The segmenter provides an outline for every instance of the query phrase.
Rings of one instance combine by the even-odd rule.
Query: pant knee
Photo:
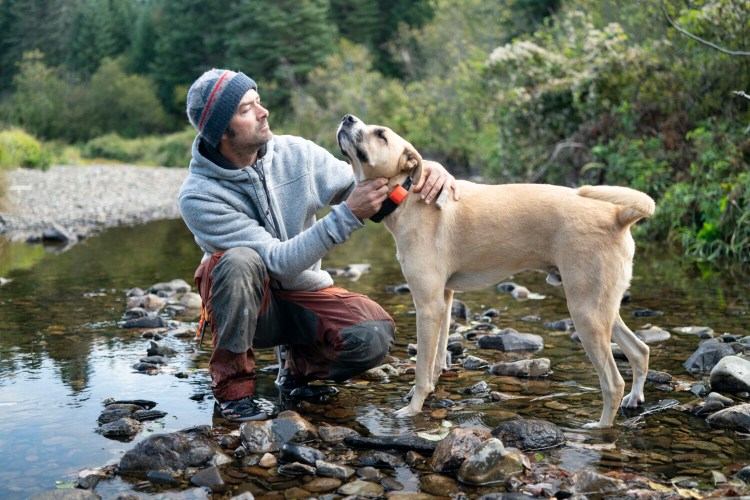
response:
[[[214,278],[218,275],[226,275],[235,277],[240,276],[250,278],[256,278],[265,279],[266,269],[264,262],[258,253],[252,249],[245,247],[236,247],[228,250],[224,253],[214,269]]]

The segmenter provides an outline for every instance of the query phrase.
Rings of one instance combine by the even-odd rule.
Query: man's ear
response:
[[[421,155],[412,147],[410,146],[405,148],[402,154],[400,164],[400,170],[402,171],[409,170],[414,184],[417,184],[421,175],[422,165],[422,160]]]

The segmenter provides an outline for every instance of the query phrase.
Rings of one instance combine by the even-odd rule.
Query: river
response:
[[[126,290],[180,277],[192,284],[192,273],[201,255],[181,221],[172,219],[129,228],[113,228],[64,252],[0,240],[0,276],[10,280],[0,290],[0,498],[25,498],[43,490],[71,486],[80,470],[115,462],[144,435],[212,423],[213,403],[210,397],[205,367],[211,350],[187,343],[166,372],[152,377],[130,369],[145,353],[149,343],[137,332],[123,329],[117,324],[126,308]],[[528,272],[512,279],[546,298],[520,302],[494,288],[455,296],[476,313],[492,308],[502,311],[494,325],[545,335],[546,346],[540,355],[551,359],[553,374],[547,379],[534,381],[492,376],[485,372],[464,372],[440,385],[459,403],[446,418],[455,425],[488,429],[514,416],[544,418],[562,427],[569,440],[592,444],[616,442],[616,448],[570,447],[543,452],[544,458],[574,472],[586,465],[602,470],[631,470],[661,479],[685,475],[710,484],[713,469],[728,476],[739,467],[750,464],[750,443],[748,436],[708,427],[703,419],[672,409],[649,416],[635,426],[616,425],[610,432],[584,431],[581,424],[597,419],[602,406],[596,377],[579,344],[565,332],[550,332],[542,323],[569,318],[561,289],[545,285],[543,274]],[[677,258],[659,242],[642,242],[639,237],[631,300],[623,305],[622,316],[634,331],[652,323],[668,330],[697,324],[739,336],[750,336],[750,276],[747,271],[700,266]],[[337,284],[371,296],[389,311],[400,328],[394,355],[405,359],[407,345],[414,342],[414,314],[410,295],[392,293],[386,288],[403,282],[390,235],[379,225],[370,224],[328,255],[323,266],[337,269],[353,263],[369,263],[372,269],[356,281],[337,276]],[[411,379],[382,384],[356,380],[340,386],[339,412],[312,412],[307,416],[315,422],[329,421],[374,434],[437,429],[441,423],[426,413],[406,422],[394,420],[384,409],[398,407]],[[687,390],[674,390],[697,382],[681,365],[700,343],[696,336],[674,333],[668,341],[651,346],[651,369],[671,373],[676,381],[668,387],[646,384],[647,405],[671,398],[685,404],[696,398]],[[133,443],[110,440],[96,433],[98,416],[105,398],[154,400],[167,417],[148,423]],[[462,390],[478,380],[487,380],[493,389],[519,397],[500,403],[460,404]],[[99,484],[95,490],[102,495],[129,490],[133,485],[117,477]],[[269,402],[274,400],[273,372],[259,374],[258,395]],[[470,353],[492,361],[509,358],[505,353],[479,351],[469,341]],[[647,309],[663,313],[659,317],[633,318],[633,311]],[[404,470],[401,481],[414,492],[414,479]],[[274,363],[270,352],[260,354],[260,367]],[[189,379],[175,378],[174,371],[191,371]],[[618,362],[624,374],[627,365]],[[618,416],[619,424],[629,416]]]

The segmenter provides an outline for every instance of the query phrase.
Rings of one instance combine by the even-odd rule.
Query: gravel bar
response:
[[[45,171],[21,168],[5,172],[6,198],[0,209],[0,235],[13,240],[33,238],[54,227],[60,228],[83,235],[107,227],[135,225],[155,220],[179,218],[177,195],[180,187],[188,172],[187,168],[148,167],[128,165],[109,165],[75,166],[56,165]]]

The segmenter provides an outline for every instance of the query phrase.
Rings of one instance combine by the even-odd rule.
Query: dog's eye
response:
[[[374,132],[377,137],[381,139],[385,142],[387,143],[387,140],[385,136],[385,129],[376,129]]]

